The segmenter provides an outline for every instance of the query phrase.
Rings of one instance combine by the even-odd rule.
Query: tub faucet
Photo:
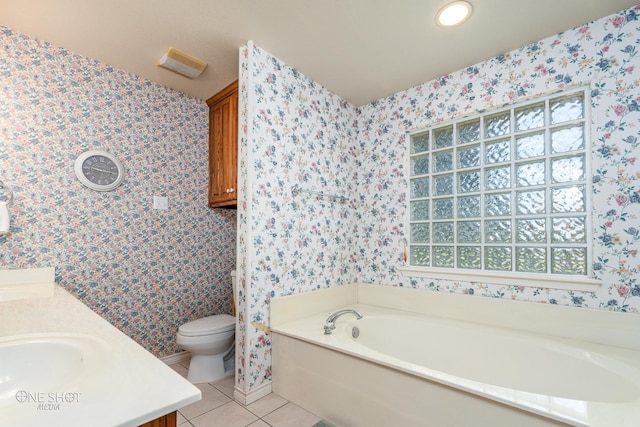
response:
[[[343,309],[345,310],[340,310],[334,313],[332,313],[328,316],[324,325],[323,324],[325,335],[330,335],[335,328],[335,322],[341,315],[350,313],[355,315],[358,320],[363,317],[358,311],[351,309]]]

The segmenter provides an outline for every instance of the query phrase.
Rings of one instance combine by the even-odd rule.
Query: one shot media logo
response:
[[[71,404],[80,403],[82,392],[37,392],[20,390],[15,393],[15,398],[18,403],[25,404],[35,404],[37,410],[49,411],[60,410],[65,404]]]

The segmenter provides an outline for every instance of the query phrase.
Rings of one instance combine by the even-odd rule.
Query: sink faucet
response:
[[[363,317],[358,311],[351,309],[343,309],[329,315],[326,320],[325,324],[323,325],[325,333],[325,335],[330,335],[335,328],[335,322],[341,315],[350,313],[355,315],[358,320]]]

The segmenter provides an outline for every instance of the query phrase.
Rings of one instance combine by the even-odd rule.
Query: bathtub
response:
[[[640,347],[640,316],[636,315],[484,298],[361,284],[352,284],[273,300],[271,308],[272,356],[272,388],[274,392],[338,426],[550,426],[565,425],[588,426],[640,426]],[[322,326],[328,312],[343,308],[357,309],[364,317],[359,320],[349,314],[339,317],[332,335],[325,335]]]

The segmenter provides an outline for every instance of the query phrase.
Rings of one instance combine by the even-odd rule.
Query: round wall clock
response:
[[[111,191],[118,187],[122,182],[124,178],[124,168],[121,162],[116,159],[112,154],[99,150],[90,150],[79,155],[75,162],[75,172],[80,182],[89,188],[98,191]]]

